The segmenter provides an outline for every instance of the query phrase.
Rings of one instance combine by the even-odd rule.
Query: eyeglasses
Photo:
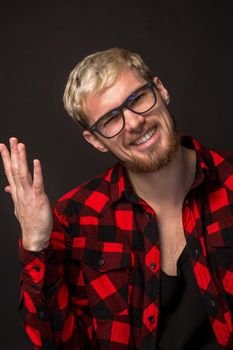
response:
[[[93,125],[89,127],[89,131],[98,133],[105,138],[109,139],[114,137],[122,131],[125,126],[125,118],[124,114],[123,109],[126,108],[134,113],[141,115],[145,114],[153,108],[157,101],[157,99],[155,91],[155,87],[153,81],[150,81],[138,89],[128,96],[124,102],[119,106],[111,110],[99,118]]]

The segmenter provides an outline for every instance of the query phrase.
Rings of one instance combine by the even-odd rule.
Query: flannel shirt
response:
[[[24,321],[26,332],[37,350],[45,349],[76,350],[92,349],[97,350],[135,350],[139,349],[155,350],[160,306],[159,290],[160,282],[160,256],[159,235],[156,214],[146,202],[135,194],[124,169],[118,162],[112,168],[79,186],[58,200],[54,208],[54,225],[49,247],[39,252],[28,252],[20,244],[21,272],[21,296],[19,305]],[[195,179],[183,202],[182,213],[184,233],[195,279],[216,339],[221,349],[233,349],[232,311],[233,307],[233,153],[206,149],[198,140],[188,136],[182,136],[182,145],[196,150],[197,157]]]

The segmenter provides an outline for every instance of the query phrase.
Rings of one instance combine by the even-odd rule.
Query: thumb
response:
[[[6,186],[5,188],[5,192],[10,193],[11,193],[11,186]]]

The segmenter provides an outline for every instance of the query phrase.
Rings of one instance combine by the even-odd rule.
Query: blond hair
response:
[[[106,88],[110,87],[115,81],[120,72],[124,69],[136,70],[140,76],[144,78],[147,82],[152,77],[149,69],[141,58],[139,54],[120,48],[112,48],[107,50],[94,53],[86,57],[74,67],[69,76],[65,89],[63,99],[65,108],[70,116],[76,121],[80,123],[83,127],[87,127],[85,120],[84,106],[85,98],[89,95],[99,92]]]

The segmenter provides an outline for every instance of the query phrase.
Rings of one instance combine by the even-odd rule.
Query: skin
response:
[[[109,151],[126,166],[132,184],[136,193],[147,201],[158,213],[165,209],[181,206],[185,195],[193,180],[196,160],[194,151],[179,145],[174,146],[171,141],[171,136],[174,132],[174,122],[168,108],[170,98],[167,90],[157,76],[154,80],[156,88],[157,102],[153,109],[145,115],[138,115],[125,108],[124,112],[126,123],[125,127],[121,133],[111,139],[102,138],[98,133],[92,134],[86,130],[82,133],[85,139],[101,152],[105,152]],[[90,126],[101,116],[113,108],[121,104],[130,93],[145,83],[144,79],[138,75],[135,71],[127,70],[122,72],[114,84],[109,88],[93,96],[87,96],[85,103],[85,112]],[[139,138],[155,124],[158,128],[158,137],[156,141],[144,146],[140,147],[132,145],[132,142]],[[155,164],[154,170],[148,172],[132,171],[131,167],[132,159],[139,161],[145,164],[153,160]],[[171,157],[166,156],[170,153]]]
[[[0,150],[7,179],[9,184],[5,189],[5,191],[11,194],[15,210],[15,214],[20,224],[22,232],[22,243],[25,249],[33,251],[38,251],[43,249],[48,246],[49,240],[51,234],[53,222],[51,209],[49,200],[44,190],[43,177],[40,161],[36,159],[33,162],[33,179],[28,168],[25,145],[18,142],[17,138],[13,137],[10,140],[10,153],[6,145],[0,143]]]
[[[171,158],[165,161],[167,153],[171,146],[171,135],[174,130],[174,123],[167,107],[169,102],[169,96],[168,92],[160,80],[155,76],[154,81],[156,88],[157,102],[154,108],[146,115],[137,115],[128,110],[124,110],[126,122],[125,129],[118,135],[112,139],[106,139],[97,134],[92,134],[86,129],[83,133],[84,139],[101,152],[110,152],[125,165],[135,191],[151,205],[155,210],[164,210],[168,208],[176,208],[182,201],[187,190],[191,184],[193,176],[195,161],[194,152],[179,145]],[[17,138],[11,137],[9,151],[5,144],[0,144],[0,150],[6,175],[9,185],[4,189],[11,194],[15,209],[15,214],[21,226],[22,234],[22,242],[25,249],[38,252],[48,246],[53,224],[50,203],[44,189],[42,170],[39,160],[33,160],[33,176],[29,173],[25,145],[18,142]],[[118,77],[113,85],[100,93],[87,97],[85,101],[85,112],[88,117],[88,122],[91,126],[99,117],[122,103],[129,94],[145,83],[144,79],[132,70],[124,70]],[[155,125],[159,128],[156,141],[139,147],[131,144]],[[144,165],[153,160],[156,164],[155,170],[148,172],[133,171],[132,160]]]

